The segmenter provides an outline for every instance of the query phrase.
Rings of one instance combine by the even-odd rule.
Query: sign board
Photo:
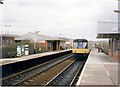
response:
[[[40,43],[45,43],[45,40],[41,41],[38,42]]]
[[[29,55],[29,45],[25,45],[25,55]]]
[[[29,45],[20,45],[22,46],[17,46],[17,56],[20,56],[29,55]]]
[[[21,47],[19,46],[17,46],[17,56],[21,56]]]

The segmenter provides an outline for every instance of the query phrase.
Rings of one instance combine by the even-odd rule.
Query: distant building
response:
[[[72,47],[72,43],[73,39],[69,38],[61,37],[57,37],[60,41],[60,49],[62,50],[67,49],[71,49]]]

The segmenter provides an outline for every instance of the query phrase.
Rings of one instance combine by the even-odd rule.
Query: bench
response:
[[[10,58],[15,57],[17,57],[17,53],[19,52],[16,51],[14,52],[8,52],[8,54]]]

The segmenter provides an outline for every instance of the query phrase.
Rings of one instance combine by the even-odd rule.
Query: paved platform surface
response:
[[[35,54],[24,56],[13,58],[4,58],[0,59],[0,66],[3,65],[12,63],[16,62],[23,61],[36,58],[45,56],[59,53],[71,50],[72,49],[68,49],[68,50],[54,51],[41,53]]]
[[[92,87],[91,85],[95,86],[95,85],[99,86],[98,85],[102,87],[103,86],[107,87],[111,86],[109,87],[113,86],[113,87],[117,85],[118,85],[118,63],[113,61],[113,59],[108,57],[106,54],[102,53],[98,53],[97,51],[98,50],[94,48],[94,50],[93,48],[87,60],[87,62],[86,62],[80,77],[79,78],[79,79],[76,85],[90,86]]]

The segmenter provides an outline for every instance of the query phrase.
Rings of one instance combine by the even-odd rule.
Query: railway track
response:
[[[45,84],[46,84],[59,73],[66,67],[75,60],[73,58],[69,58],[71,59],[68,59],[64,61],[63,61],[60,63],[50,68],[45,71],[34,76],[18,84],[20,86],[45,86]]]
[[[52,67],[62,62],[63,61],[64,61],[72,57],[73,55],[72,54],[68,54],[68,55],[63,56],[50,61],[36,66],[21,72],[8,77],[4,78],[0,81],[1,82],[3,86],[10,86],[17,85],[22,82],[40,73],[47,70]]]
[[[70,64],[63,70],[51,80],[45,85],[48,86],[71,86],[75,85],[75,83],[78,78],[76,77],[80,74],[80,70],[81,71],[83,66],[85,62],[85,61],[80,62],[82,61],[75,61]]]

